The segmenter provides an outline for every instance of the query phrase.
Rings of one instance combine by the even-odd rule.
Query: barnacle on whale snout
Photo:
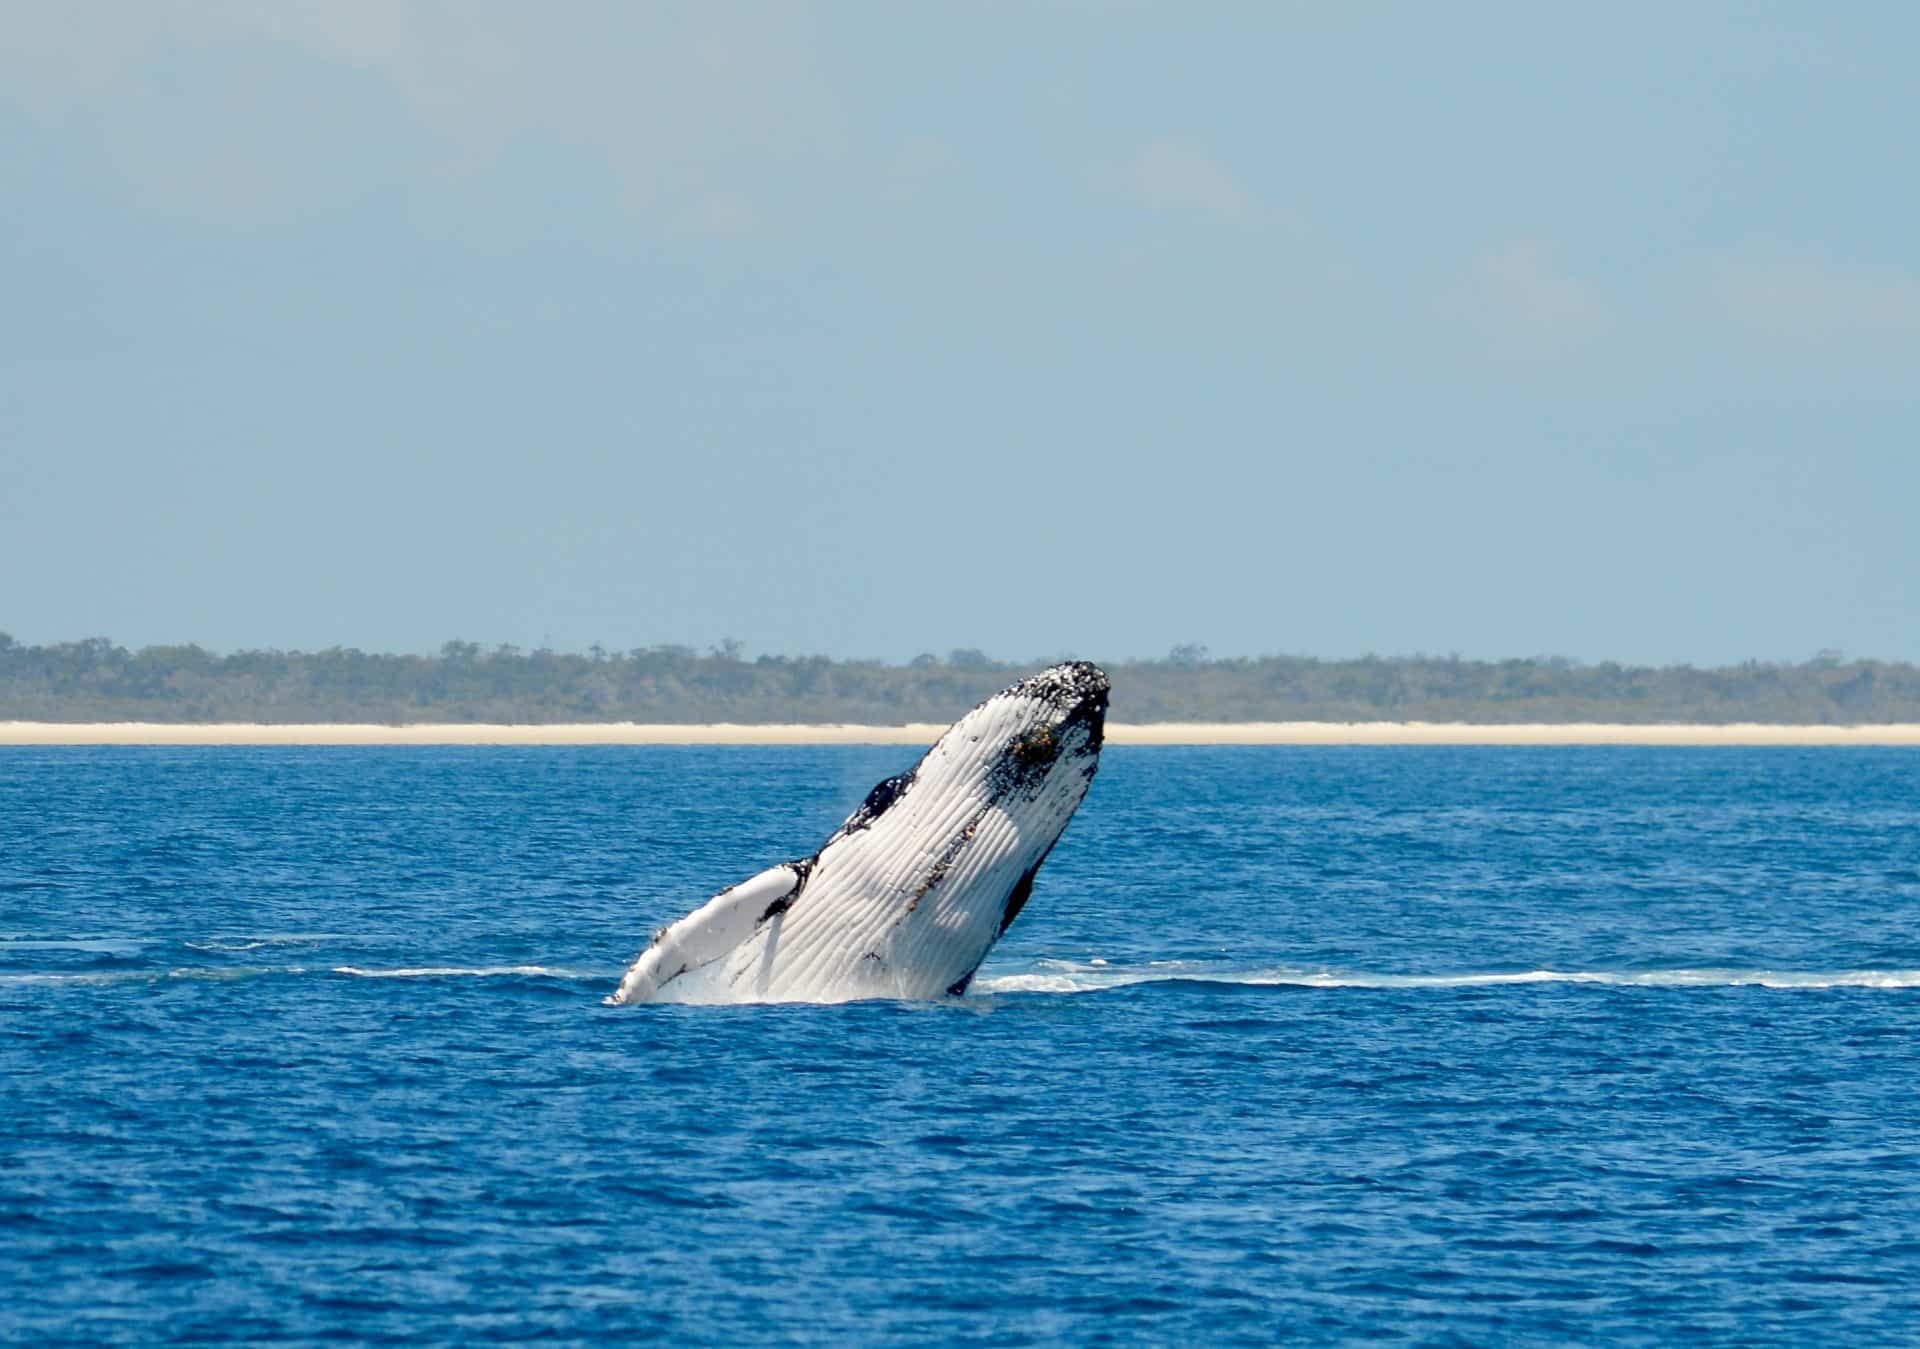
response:
[[[1052,727],[1044,725],[1011,743],[1008,751],[1021,768],[1029,770],[1045,767],[1058,757],[1061,742]]]

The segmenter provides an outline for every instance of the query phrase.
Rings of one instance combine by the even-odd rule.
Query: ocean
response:
[[[1570,1342],[1914,1342],[1920,1321],[1920,750],[1856,749],[1118,747],[969,996],[930,1004],[613,1008],[602,1002],[652,930],[762,866],[811,851],[876,780],[913,762],[911,748],[791,747],[0,749],[0,1339],[12,1342],[654,1340],[682,1343]]]

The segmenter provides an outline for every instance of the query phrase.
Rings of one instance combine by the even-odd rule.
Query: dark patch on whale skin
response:
[[[796,902],[805,886],[818,859],[818,854],[797,860],[784,864],[797,873],[797,879],[793,887],[783,895],[771,902],[756,921],[756,930],[778,915],[786,912]]]
[[[990,797],[996,801],[1017,794],[1031,799],[1042,790],[1049,774],[1072,743],[1071,757],[1087,761],[1081,776],[1090,781],[1095,772],[1104,737],[1104,719],[1108,709],[1109,685],[1102,671],[1088,662],[1076,662],[1014,685],[1008,693],[1036,698],[1066,713],[1058,723],[1046,723],[1012,740],[988,767],[987,782]],[[1083,732],[1077,737],[1072,734],[1076,727]]]
[[[1038,793],[1062,750],[1062,739],[1052,725],[1044,725],[1012,740],[996,757],[986,772],[989,796],[996,801],[1017,793],[1030,798]]]
[[[978,969],[977,964],[974,969],[970,970],[946,989],[948,996],[959,997],[965,994]]]
[[[862,802],[837,829],[829,840],[830,843],[870,827],[897,802],[917,778],[918,766],[910,770],[884,779],[873,787]]]
[[[1030,898],[1038,871],[1052,850],[1051,846],[1020,878],[1010,892],[999,924],[996,940],[1005,933]]]
[[[1087,661],[1070,661],[1016,682],[995,697],[1011,695],[1038,698],[1066,711],[1083,702],[1098,699],[1103,709],[1110,690],[1109,680],[1096,665]]]
[[[1104,743],[1104,719],[1109,707],[1110,687],[1105,676],[1098,668],[1087,662],[1078,662],[1072,668],[1079,693],[1068,710],[1068,715],[1059,728],[1063,737],[1068,730],[1076,726],[1084,727],[1086,731],[1084,742],[1076,752],[1078,757],[1097,756]]]

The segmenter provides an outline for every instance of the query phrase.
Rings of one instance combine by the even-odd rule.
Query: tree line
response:
[[[676,645],[569,653],[449,641],[434,655],[379,654],[339,646],[320,651],[243,650],[221,655],[195,645],[125,648],[103,638],[34,647],[0,633],[0,720],[212,722],[453,722],[862,723],[947,722],[1012,679],[1049,661],[1003,662],[969,648],[901,664],[820,657],[745,656],[734,641],[703,651]],[[1545,658],[1490,661],[1424,656],[1326,659],[1292,656],[1210,659],[1203,648],[1184,645],[1162,659],[1105,663],[1114,685],[1111,716],[1117,721],[1349,721],[1862,724],[1920,722],[1920,666],[1822,655],[1806,662],[1651,667]]]

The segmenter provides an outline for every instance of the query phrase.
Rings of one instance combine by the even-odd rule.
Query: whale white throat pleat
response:
[[[1071,661],[1016,683],[979,705],[948,730],[911,771],[880,783],[815,854],[761,871],[660,931],[630,967],[611,1000],[616,1003],[648,1002],[838,1001],[865,998],[925,999],[964,993],[985,955],[1029,899],[1038,870],[1080,804],[1097,770],[1109,692],[1107,677],[1092,664]]]

